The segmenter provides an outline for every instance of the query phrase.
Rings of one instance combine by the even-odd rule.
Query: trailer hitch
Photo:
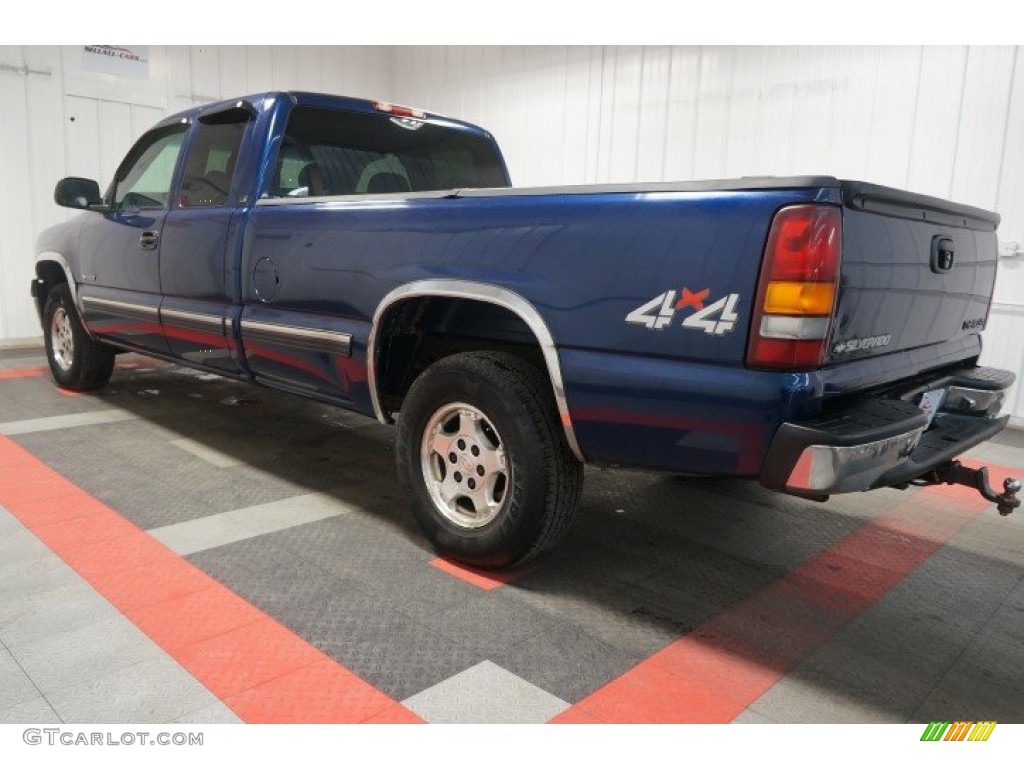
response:
[[[1003,483],[1004,493],[998,494],[990,487],[987,467],[976,469],[963,466],[959,461],[953,460],[937,467],[914,482],[919,485],[948,484],[959,484],[977,489],[986,500],[996,504],[999,515],[1006,516],[1012,513],[1022,503],[1017,495],[1022,489],[1022,480],[1013,478],[1006,478]]]

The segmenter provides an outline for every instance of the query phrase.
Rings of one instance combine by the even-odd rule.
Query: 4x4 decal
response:
[[[685,317],[681,323],[682,327],[701,330],[708,334],[723,335],[734,330],[738,316],[735,310],[740,294],[729,294],[705,306],[705,302],[710,294],[710,288],[694,292],[685,287],[680,291],[670,290],[658,295],[629,313],[624,320],[629,323],[642,325],[651,330],[661,330],[671,325],[677,314],[688,309],[694,309],[693,313]]]

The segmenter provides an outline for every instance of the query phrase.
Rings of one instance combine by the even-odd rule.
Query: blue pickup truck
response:
[[[162,120],[131,148],[104,195],[95,181],[70,177],[57,183],[55,201],[84,212],[40,235],[33,288],[53,377],[63,387],[86,391],[107,383],[118,351],[130,350],[310,397],[397,424],[398,470],[420,523],[441,553],[480,567],[504,567],[539,555],[565,534],[580,495],[584,462],[682,473],[756,478],[768,488],[821,501],[835,493],[941,482],[971,484],[1007,513],[1017,506],[1018,481],[1008,479],[1001,494],[989,488],[986,471],[964,468],[955,457],[1003,429],[1009,417],[998,415],[1013,374],[976,365],[997,269],[996,213],[897,190],[825,176],[514,189],[494,138],[483,129],[441,116],[381,102],[296,92],[263,94],[197,108]]]

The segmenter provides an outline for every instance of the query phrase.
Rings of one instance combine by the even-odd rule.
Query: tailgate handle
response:
[[[953,239],[947,236],[937,235],[932,239],[931,254],[931,269],[934,273],[939,274],[948,272],[952,269],[955,259],[955,245]]]

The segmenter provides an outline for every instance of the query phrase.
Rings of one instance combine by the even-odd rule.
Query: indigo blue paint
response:
[[[894,283],[933,314],[946,291],[963,286],[965,317],[987,303],[995,268],[978,254],[987,253],[990,233],[961,234],[965,265],[928,298],[918,298],[921,276],[906,268],[872,263],[872,238],[898,236],[917,248],[928,232],[914,221],[886,229],[866,216],[849,217],[836,339],[885,333],[890,321],[904,324],[893,354],[881,354],[807,373],[751,371],[744,362],[759,271],[771,217],[784,205],[813,202],[842,204],[836,185],[809,185],[759,190],[645,191],[420,197],[411,199],[296,200],[284,205],[258,205],[268,187],[289,112],[296,104],[373,113],[373,102],[305,93],[268,93],[245,98],[256,110],[242,146],[228,203],[219,208],[180,208],[175,191],[169,210],[135,216],[87,213],[41,234],[37,249],[57,251],[67,257],[82,294],[228,318],[228,338],[217,341],[150,328],[130,330],[117,341],[373,414],[365,356],[373,315],[384,296],[399,285],[430,278],[477,281],[513,291],[536,307],[557,343],[569,407],[583,454],[591,461],[707,474],[756,475],[772,436],[783,421],[814,416],[827,399],[912,375],[923,369],[978,356],[978,336],[938,331],[914,319],[888,289]],[[720,336],[681,326],[682,314],[662,330],[626,323],[626,315],[665,291],[709,291],[704,305],[736,293],[738,319],[733,330]],[[352,334],[351,358],[274,344],[245,344],[239,329],[244,319]],[[269,260],[278,279],[272,300],[262,300],[253,287],[253,271],[260,260]],[[202,115],[235,106],[235,99],[167,117],[160,125],[194,124]],[[144,228],[162,229],[160,254],[140,254],[131,240]],[[493,140],[486,130],[430,114],[432,122]],[[178,190],[191,131],[174,178]],[[117,320],[99,315],[89,320],[103,326]],[[82,277],[102,270],[99,282]]]

